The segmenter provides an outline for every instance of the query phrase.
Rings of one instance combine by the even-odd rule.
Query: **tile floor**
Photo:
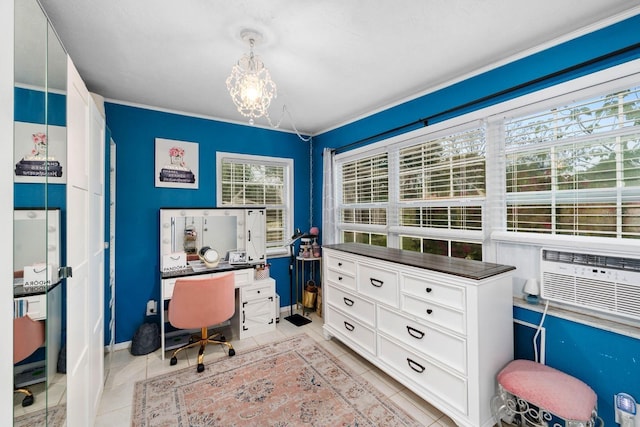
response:
[[[385,395],[410,414],[424,426],[443,427],[456,427],[454,422],[428,403],[421,399],[351,350],[336,340],[325,340],[322,331],[322,319],[311,313],[312,322],[301,327],[297,327],[284,319],[284,313],[275,331],[242,340],[234,339],[227,334],[238,353],[245,349],[300,333],[305,332],[380,390]],[[197,349],[187,352],[182,352],[177,366],[169,366],[170,353],[167,352],[167,358],[162,361],[160,350],[145,356],[132,356],[127,349],[117,351],[107,357],[105,367],[106,378],[104,390],[96,421],[96,427],[110,427],[131,426],[133,391],[135,382],[177,369],[191,366],[195,369]],[[221,345],[209,348],[204,361],[217,357],[227,357]]]

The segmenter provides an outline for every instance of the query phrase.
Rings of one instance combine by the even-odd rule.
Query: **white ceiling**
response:
[[[270,108],[272,121],[278,121],[285,103],[299,131],[308,134],[317,134],[376,111],[428,92],[438,87],[639,13],[640,0],[616,0],[310,0],[41,0],[62,41],[91,91],[113,101],[199,115],[233,122],[248,123],[235,109],[226,90],[225,81],[233,65],[249,48],[240,38],[240,31],[248,28],[262,32],[264,41],[256,46],[255,53],[262,58],[278,88],[278,97]],[[292,121],[286,116],[280,128],[292,129]],[[255,125],[266,125],[265,119],[258,119]]]

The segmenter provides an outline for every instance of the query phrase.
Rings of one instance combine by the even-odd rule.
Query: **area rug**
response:
[[[16,427],[63,427],[66,423],[66,405],[58,405],[53,407],[36,411],[32,413],[26,414],[15,418],[13,426]]]
[[[205,371],[200,374],[192,367],[135,383],[132,422],[133,427],[204,426],[271,426],[275,427],[298,426],[387,426],[419,426],[415,420],[378,391],[369,383],[320,346],[305,333],[287,339],[247,350],[238,351],[234,357],[224,357],[205,365]]]

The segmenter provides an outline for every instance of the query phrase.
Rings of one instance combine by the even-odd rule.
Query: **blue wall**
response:
[[[640,340],[621,335],[604,330],[547,315],[544,322],[546,334],[546,364],[569,374],[587,383],[598,394],[598,412],[607,425],[614,425],[613,395],[622,392],[628,393],[640,400]],[[541,318],[541,313],[514,306],[514,318],[537,325]],[[516,345],[526,348],[532,348],[531,341],[526,340]],[[520,342],[516,337],[516,343]]]
[[[293,134],[247,126],[226,123],[116,104],[106,103],[107,125],[116,144],[116,343],[130,340],[138,326],[145,321],[146,304],[149,299],[160,300],[159,250],[159,209],[177,207],[216,207],[216,151],[290,158],[294,159],[294,226],[308,231],[310,214],[309,201],[310,182],[309,171],[309,145]],[[155,137],[199,143],[199,186],[198,190],[155,187]],[[271,276],[275,279],[282,306],[289,305],[289,287],[288,258],[271,259]]]
[[[325,133],[314,138],[313,165],[313,179],[315,183],[322,183],[322,148],[338,148],[350,144],[349,150],[422,127],[421,119],[426,119],[432,124],[603,69],[640,57],[640,14],[624,21],[487,72]],[[613,394],[624,391],[640,400],[640,340],[630,338],[580,324],[547,316],[547,364],[581,378],[598,393],[599,412],[607,425],[614,425],[613,410]],[[514,318],[538,323],[540,314],[518,309]],[[315,223],[321,223],[322,213],[321,198],[314,198],[313,215]],[[516,354],[527,353],[530,349],[516,348]]]

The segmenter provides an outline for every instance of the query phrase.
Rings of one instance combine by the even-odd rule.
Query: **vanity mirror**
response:
[[[265,237],[265,210],[261,208],[255,209],[209,208],[205,209],[160,209],[160,265],[162,272],[183,267],[183,263],[196,263],[200,261],[198,252],[204,247],[209,247],[218,254],[221,262],[228,262],[227,254],[245,253],[245,263],[257,263],[264,262],[266,258]],[[180,257],[184,254],[184,260]]]

